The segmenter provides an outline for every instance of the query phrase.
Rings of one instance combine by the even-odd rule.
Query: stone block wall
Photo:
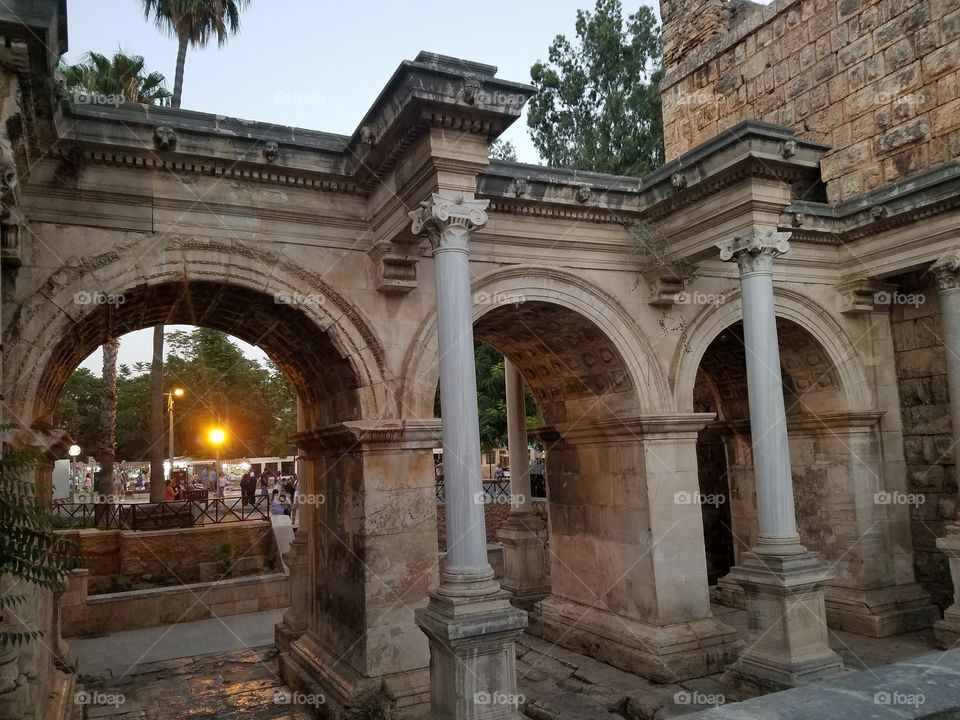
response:
[[[898,283],[901,296],[914,296],[918,302],[911,304],[893,304],[891,317],[901,409],[908,492],[924,495],[922,504],[911,507],[911,525],[917,578],[942,608],[950,604],[952,588],[947,561],[942,551],[935,547],[936,538],[944,535],[946,523],[954,517],[957,489],[949,401],[947,385],[939,298],[932,275],[911,274],[892,279]]]
[[[243,557],[259,556],[263,558],[263,567],[274,571],[280,568],[271,526],[268,522],[226,524],[197,528],[155,531],[87,530],[60,531],[79,544],[81,555],[89,560],[85,565],[89,571],[89,592],[93,595],[117,590],[116,578],[123,575],[130,584],[173,577],[184,583],[201,581],[200,564],[222,561],[221,546],[229,543],[233,560]]]
[[[662,0],[665,74],[661,87],[666,155],[668,161],[741,121],[752,118],[795,128],[799,136],[832,145],[820,166],[829,202],[845,200],[960,156],[960,7],[955,0],[776,0],[765,6],[743,0],[722,3],[726,12],[718,12],[714,2],[705,3],[710,22],[708,31],[701,27],[707,20],[698,17],[701,4]],[[694,48],[683,39],[688,36],[706,39]],[[722,20],[725,33],[715,26]]]
[[[511,507],[509,503],[503,502],[485,504],[485,526],[487,543],[499,543],[498,530],[505,523],[509,516]],[[440,552],[445,552],[447,546],[446,535],[445,508],[442,503],[437,503],[437,521],[438,543]],[[547,518],[547,503],[543,500],[534,500],[534,513],[540,517],[546,522]]]

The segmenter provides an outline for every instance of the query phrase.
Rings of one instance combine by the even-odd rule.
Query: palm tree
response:
[[[64,76],[66,88],[71,91],[78,90],[121,97],[127,102],[164,105],[172,94],[164,87],[165,77],[159,72],[146,73],[144,56],[126,54],[119,50],[112,58],[93,52],[88,53],[81,62],[75,65],[69,65],[61,59],[60,69]]]
[[[164,324],[154,326],[152,365],[151,366],[151,413],[150,432],[151,436],[150,457],[151,461],[150,502],[161,502],[165,501],[164,464],[165,449],[164,442],[164,393],[163,366]]]
[[[103,377],[101,397],[101,410],[100,431],[97,456],[100,466],[100,473],[97,485],[98,505],[98,526],[106,520],[105,505],[113,495],[113,482],[116,442],[117,396],[117,360],[120,342],[118,338],[112,338],[103,345]]]
[[[187,45],[192,45],[196,48],[203,48],[215,36],[220,47],[225,44],[229,35],[238,33],[240,25],[240,12],[249,5],[249,0],[141,0],[147,19],[152,15],[158,28],[177,38],[179,43],[172,103],[173,108],[180,108]]]

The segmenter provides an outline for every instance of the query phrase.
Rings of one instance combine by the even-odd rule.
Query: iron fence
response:
[[[252,501],[241,497],[175,501],[155,503],[137,503],[121,504],[88,502],[76,503],[57,501],[52,505],[54,515],[59,518],[63,527],[93,527],[105,529],[152,530],[192,527],[248,520],[269,520],[269,498],[257,495]]]

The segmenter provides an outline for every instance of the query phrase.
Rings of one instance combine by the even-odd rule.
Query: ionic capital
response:
[[[945,254],[938,259],[931,268],[937,280],[939,290],[943,291],[960,289],[960,249],[954,249]]]
[[[789,234],[785,233],[771,233],[763,237],[753,234],[743,237],[736,237],[731,240],[718,244],[721,260],[738,262],[741,276],[751,273],[760,272],[772,272],[773,260],[789,251],[790,247],[788,240]]]
[[[488,219],[486,210],[490,200],[480,200],[450,199],[434,193],[429,200],[421,202],[419,208],[408,213],[412,221],[412,231],[414,235],[427,234],[435,251],[441,249],[454,249],[467,250],[470,233],[485,226]]]

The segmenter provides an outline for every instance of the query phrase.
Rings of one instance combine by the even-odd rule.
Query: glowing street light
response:
[[[216,457],[217,479],[218,483],[222,471],[220,465],[220,446],[224,443],[226,436],[226,432],[221,428],[215,427],[209,430],[208,437],[209,441],[216,447]]]
[[[174,467],[174,459],[175,455],[174,448],[174,419],[173,415],[174,405],[174,398],[182,398],[185,394],[185,390],[179,387],[175,387],[169,392],[164,394],[167,398],[168,421],[169,431],[168,429],[169,452],[170,459],[169,464],[171,475]]]
[[[81,451],[80,445],[73,444],[68,447],[68,454],[70,458],[70,485],[71,493],[77,490],[76,465],[76,458],[80,455]]]

